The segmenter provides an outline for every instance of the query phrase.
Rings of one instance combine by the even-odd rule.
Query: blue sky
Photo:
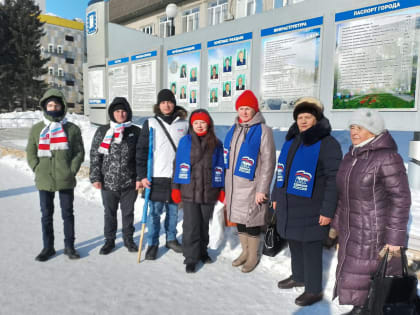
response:
[[[82,18],[80,19],[85,20],[85,11],[87,7],[89,0],[46,0],[46,11],[67,19]]]

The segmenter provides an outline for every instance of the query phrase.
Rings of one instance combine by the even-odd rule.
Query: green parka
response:
[[[27,154],[27,160],[30,167],[35,172],[35,181],[37,189],[51,192],[68,189],[73,189],[76,184],[76,180],[75,176],[84,160],[84,148],[80,128],[69,121],[63,126],[68,139],[69,150],[59,150],[51,151],[51,157],[37,157],[40,133],[46,125],[41,121],[33,126],[30,131],[28,142],[26,150]],[[40,101],[40,105],[42,109],[45,118],[51,121],[59,121],[63,119],[67,112],[67,105],[63,95],[58,89],[49,89],[44,95]],[[61,99],[64,106],[64,114],[60,117],[54,118],[46,114],[43,102],[47,99],[54,96]]]

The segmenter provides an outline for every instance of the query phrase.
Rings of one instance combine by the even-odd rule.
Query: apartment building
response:
[[[40,21],[45,22],[44,27],[46,35],[41,40],[41,53],[44,58],[50,57],[50,61],[47,65],[49,72],[41,77],[50,87],[54,87],[62,90],[67,100],[69,111],[76,112],[82,112],[83,108],[83,64],[85,56],[84,24],[80,19],[74,20],[70,20],[51,15],[40,15]]]
[[[216,25],[227,21],[252,15],[304,1],[305,0],[194,0],[110,0],[109,10],[110,22],[120,24],[155,36],[166,37],[197,30],[197,29]],[[166,17],[165,8],[170,3],[177,4],[178,12],[175,18]]]

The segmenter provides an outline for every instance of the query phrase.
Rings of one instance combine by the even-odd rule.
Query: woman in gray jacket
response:
[[[256,266],[258,262],[258,250],[260,242],[261,227],[265,224],[265,213],[268,207],[267,200],[275,165],[275,147],[271,128],[265,124],[265,120],[259,110],[258,101],[252,91],[246,89],[238,98],[236,102],[237,117],[234,124],[226,136],[224,143],[224,159],[226,171],[225,184],[227,215],[228,220],[237,224],[239,238],[242,248],[242,254],[232,262],[233,267],[244,265],[241,272],[251,272]]]

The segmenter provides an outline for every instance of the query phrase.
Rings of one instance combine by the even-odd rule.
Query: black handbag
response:
[[[386,253],[380,263],[376,272],[372,277],[366,305],[370,315],[416,315],[417,289],[417,277],[413,275],[408,274],[408,269],[407,258],[404,250],[402,247],[401,249],[402,275],[388,276],[386,274],[389,249]]]
[[[271,219],[269,221],[264,239],[264,244],[262,252],[262,254],[268,256],[273,257],[277,255],[281,250],[287,246],[287,240],[281,238],[276,229],[276,215],[274,211],[270,206],[269,212],[270,210],[272,213]]]

